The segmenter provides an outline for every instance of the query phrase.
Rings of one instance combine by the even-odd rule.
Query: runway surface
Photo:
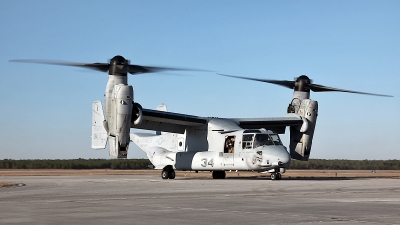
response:
[[[215,180],[208,178],[187,178],[179,177],[174,180],[162,180],[159,175],[87,175],[85,176],[45,176],[1,177],[1,182],[13,182],[16,186],[0,188],[0,224],[147,224],[258,224],[400,224],[400,179],[373,179],[325,178],[313,179],[296,178],[274,181],[264,178],[230,178],[223,180]]]

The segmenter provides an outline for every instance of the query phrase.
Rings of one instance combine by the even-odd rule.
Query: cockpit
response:
[[[243,133],[242,144],[242,148],[245,149],[252,149],[261,146],[282,145],[282,143],[280,139],[278,134],[271,132],[273,131],[266,131],[265,129],[263,133],[261,130],[245,130]]]

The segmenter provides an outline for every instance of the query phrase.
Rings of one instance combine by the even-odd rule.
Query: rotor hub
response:
[[[118,56],[114,56],[110,61],[109,68],[109,75],[116,75],[123,76],[127,76],[129,64],[129,61],[127,60],[123,57],[119,55],[116,55]]]
[[[119,55],[116,55],[118,56],[114,56],[110,61],[110,64],[115,65],[122,65],[126,64],[126,62],[127,60],[123,57]]]
[[[309,86],[311,83],[311,81],[306,75],[302,75],[297,78],[296,77],[295,84],[295,91],[308,92],[310,92],[310,88]]]

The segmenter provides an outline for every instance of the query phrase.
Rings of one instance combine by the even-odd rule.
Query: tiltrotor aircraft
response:
[[[154,168],[162,170],[161,175],[163,179],[175,179],[175,170],[198,171],[212,171],[213,179],[224,179],[226,175],[225,171],[234,170],[247,170],[263,172],[269,172],[272,180],[281,180],[281,174],[285,172],[292,159],[307,161],[310,155],[314,131],[318,114],[318,102],[310,99],[310,91],[319,92],[334,91],[383,96],[388,96],[333,88],[315,84],[306,76],[302,75],[293,81],[259,79],[226,75],[225,76],[269,83],[280,85],[294,90],[293,97],[287,109],[287,114],[281,117],[263,118],[214,118],[194,116],[168,112],[165,105],[158,106],[156,110],[146,109],[134,100],[133,87],[127,83],[127,74],[153,73],[168,70],[182,70],[178,68],[153,67],[133,65],[122,56],[115,56],[107,63],[93,63],[89,64],[53,61],[27,60],[11,60],[15,62],[22,62],[39,63],[82,67],[108,72],[109,76],[105,91],[104,110],[101,101],[95,101],[92,105],[92,149],[104,149],[108,142],[109,154],[117,158],[127,158],[129,143],[133,142],[146,153]],[[289,151],[282,144],[279,135],[285,133],[286,126],[290,128],[290,140]],[[157,131],[154,133],[130,133],[131,128]]]

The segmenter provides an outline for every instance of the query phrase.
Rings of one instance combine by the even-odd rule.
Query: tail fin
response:
[[[157,106],[156,110],[161,111],[167,112],[167,107],[164,103],[162,104]],[[162,134],[161,131],[156,131],[156,135],[161,135]]]
[[[101,101],[94,101],[92,104],[92,148],[97,149],[103,149],[106,147],[107,141],[107,133],[104,127],[103,123],[104,119],[104,115]]]
[[[156,110],[161,111],[167,112],[167,107],[164,103],[162,104],[157,106]]]

